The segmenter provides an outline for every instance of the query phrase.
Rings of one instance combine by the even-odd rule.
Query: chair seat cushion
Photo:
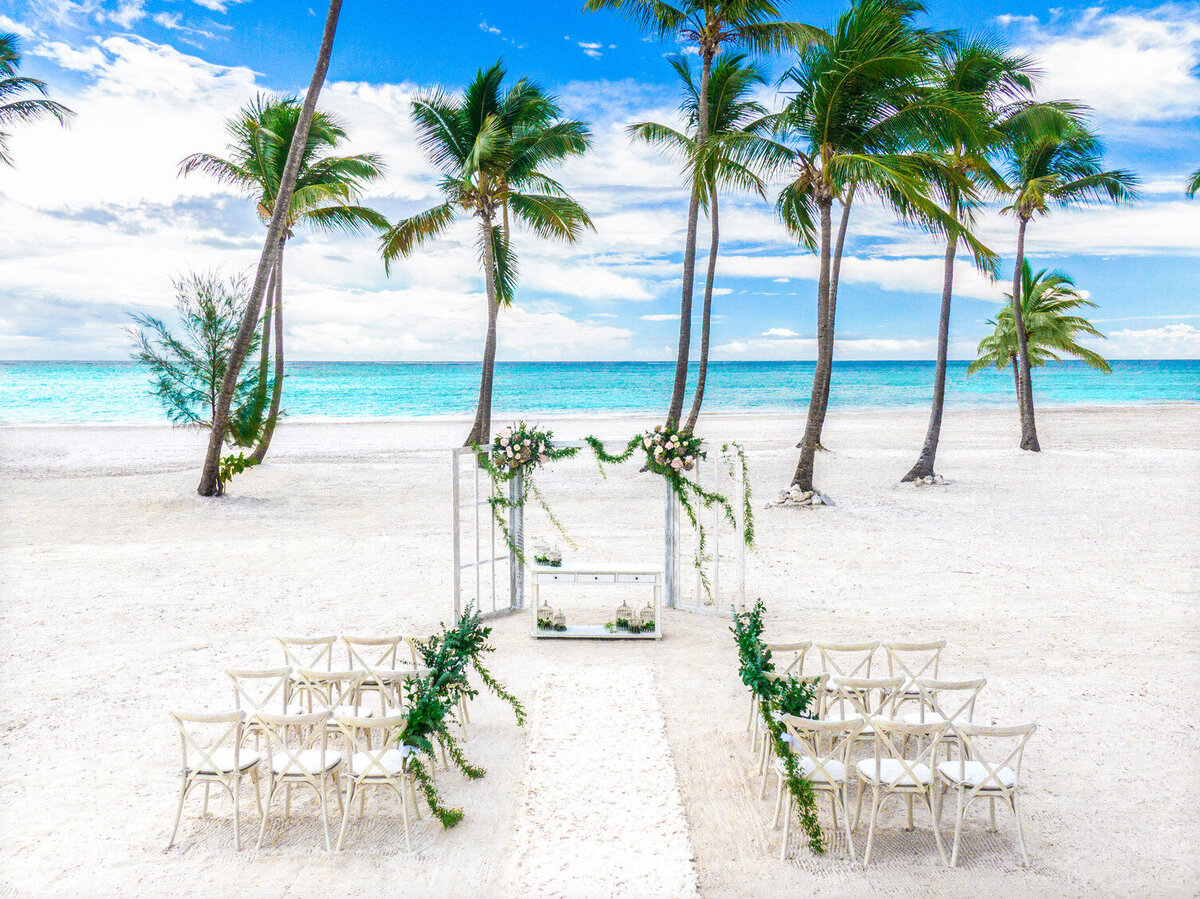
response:
[[[972,788],[987,782],[984,790],[997,790],[996,778],[1006,788],[1012,788],[1016,782],[1015,773],[1006,766],[995,771],[995,780],[991,777],[985,765],[978,761],[969,761],[954,760],[940,763],[937,768],[942,777],[954,783],[960,783]]]
[[[218,748],[209,753],[210,761],[198,753],[189,753],[187,765],[190,770],[206,774],[230,773],[236,770],[243,772],[255,766],[260,759],[260,753],[247,749],[242,749],[238,755],[236,769],[234,763],[234,750],[230,748]]]
[[[407,755],[407,749],[390,748],[382,752],[356,752],[351,759],[351,773],[355,776],[378,777],[390,776],[394,776],[402,771],[404,767],[404,761]]]
[[[828,722],[840,722],[864,717],[865,721],[861,734],[865,735],[869,735],[873,733],[873,729],[871,725],[871,718],[851,708],[848,707],[844,709],[834,709],[828,710],[821,720]]]
[[[329,771],[338,766],[341,761],[341,754],[336,751],[325,750],[324,759],[324,766],[321,765],[321,751],[317,749],[307,749],[295,754],[295,761],[285,752],[276,753],[272,758],[272,769],[275,774],[318,774]]]
[[[916,776],[916,781],[912,774],[908,773],[898,759],[881,759],[878,763],[878,776],[874,757],[858,761],[857,767],[860,777],[868,783],[878,783],[884,785],[894,784],[898,786],[925,786],[931,782],[931,772],[927,765],[920,763],[908,764]]]
[[[844,764],[835,760],[830,760],[823,765],[820,771],[816,771],[816,761],[810,756],[801,756],[798,760],[799,771],[805,778],[817,783],[842,783],[846,777],[846,769]],[[774,763],[777,773],[782,777],[786,772],[782,759],[776,758]]]

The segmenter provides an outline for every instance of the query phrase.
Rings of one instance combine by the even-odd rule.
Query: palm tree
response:
[[[1020,448],[1034,452],[1040,451],[1036,430],[1031,389],[1030,361],[1020,302],[1026,228],[1034,217],[1047,215],[1051,206],[1068,207],[1075,204],[1103,201],[1117,203],[1137,199],[1137,176],[1126,170],[1103,170],[1104,143],[1085,125],[1078,109],[1060,111],[1052,121],[1034,127],[1024,120],[1016,122],[1005,150],[1007,158],[1007,180],[1013,202],[1004,209],[1017,217],[1018,229],[1012,293],[1014,298],[1018,394],[1022,434]]]
[[[1200,169],[1198,169],[1190,175],[1186,190],[1186,195],[1189,199],[1194,198],[1197,193],[1200,192]]]
[[[256,328],[259,313],[285,232],[287,215],[300,166],[302,151],[306,145],[317,101],[329,66],[342,0],[330,0],[317,61],[288,152],[253,285],[231,353],[214,413],[208,446],[197,492],[203,496],[221,495],[224,486],[220,476],[220,454],[228,426],[228,415],[240,371],[250,348]]]
[[[823,32],[809,25],[781,20],[781,4],[768,0],[655,0],[586,0],[585,9],[591,11],[610,9],[620,13],[659,40],[679,38],[697,51],[701,61],[698,108],[709,109],[708,94],[714,59],[724,47],[740,46],[759,54],[773,53],[790,48],[799,49],[825,37]],[[701,204],[700,180],[694,179],[689,205],[683,267],[679,340],[674,384],[666,421],[668,428],[676,428],[681,418],[688,373],[699,209]],[[703,147],[708,138],[708,118],[700,117],[697,125],[696,146]]]
[[[48,91],[46,84],[40,80],[16,75],[22,63],[18,36],[13,33],[0,33],[0,162],[12,166],[14,162],[8,152],[8,143],[11,125],[18,123],[29,123],[45,117],[52,117],[65,126],[74,113],[64,105],[46,98]],[[32,91],[41,97],[21,99],[22,95]]]
[[[711,233],[703,304],[701,341],[696,384],[690,412],[683,430],[689,433],[694,430],[704,398],[711,330],[711,313],[719,240],[719,189],[732,187],[752,191],[765,198],[765,185],[753,165],[741,162],[761,154],[764,139],[759,134],[770,124],[765,107],[750,96],[756,86],[766,84],[762,74],[744,54],[725,54],[718,56],[711,71],[708,95],[708,141],[702,160],[698,154],[697,129],[699,89],[690,64],[684,59],[670,60],[684,87],[684,100],[680,107],[686,118],[686,134],[658,123],[638,123],[627,128],[631,135],[685,159],[689,180],[701,182],[692,189],[699,194],[708,214]]]
[[[982,191],[993,192],[1004,184],[990,162],[999,148],[1005,126],[1016,117],[1029,114],[1034,68],[1030,58],[1008,55],[1004,50],[979,39],[966,42],[954,37],[940,47],[936,58],[934,84],[944,92],[958,95],[972,102],[955,104],[935,129],[928,131],[927,149],[942,156],[946,167],[973,182]],[[901,481],[909,482],[933,475],[944,405],[955,256],[960,240],[957,229],[949,229],[946,238],[933,398],[927,433],[918,459]],[[951,183],[937,193],[943,206],[960,221],[971,224],[975,205]]]
[[[1060,354],[1072,356],[1105,373],[1111,373],[1111,366],[1101,355],[1078,344],[1076,336],[1082,334],[1104,338],[1086,318],[1068,313],[1085,306],[1096,307],[1078,292],[1072,279],[1061,271],[1047,272],[1046,268],[1034,273],[1028,261],[1023,260],[1021,275],[1021,316],[1030,367],[1044,366],[1049,361],[1062,362]],[[1018,358],[1019,348],[1011,294],[1006,294],[1009,302],[989,324],[993,326],[993,333],[979,341],[978,358],[967,367],[968,376],[990,366],[1000,370],[1009,366],[1013,368],[1015,390],[1019,403],[1024,390],[1031,390],[1031,385],[1018,376]]]
[[[805,50],[798,65],[783,77],[795,94],[777,120],[779,132],[788,149],[793,178],[778,195],[777,210],[791,234],[819,255],[816,328],[818,354],[801,452],[791,484],[803,491],[813,491],[814,462],[828,402],[833,353],[838,267],[849,207],[856,191],[875,195],[905,217],[932,228],[955,229],[982,264],[990,258],[990,252],[929,197],[931,177],[952,185],[967,199],[975,195],[972,182],[930,154],[912,149],[939,112],[957,99],[926,89],[933,73],[931,36],[911,27],[911,16],[919,7],[880,0],[864,0],[842,14],[829,41]],[[832,212],[835,201],[842,205],[842,224],[839,229],[837,260],[832,245]]]
[[[561,110],[554,99],[524,78],[503,92],[504,69],[501,62],[479,72],[460,99],[436,90],[418,97],[412,107],[420,142],[432,164],[440,170],[442,203],[396,223],[381,239],[385,267],[450,229],[460,211],[478,220],[480,231],[480,253],[488,305],[488,323],[476,416],[464,446],[478,446],[490,441],[492,388],[499,308],[512,304],[517,275],[516,258],[510,244],[510,217],[540,237],[572,243],[592,224],[586,212],[544,169],[569,157],[584,154],[590,145],[590,131],[584,123],[561,119]]]
[[[357,233],[365,227],[385,231],[389,223],[377,212],[356,203],[365,187],[384,173],[379,157],[371,154],[340,156],[333,153],[347,136],[344,126],[328,113],[317,110],[313,114],[308,136],[302,150],[295,185],[287,208],[272,277],[273,298],[268,294],[264,318],[260,388],[265,393],[267,385],[265,371],[270,339],[266,321],[273,318],[275,348],[270,407],[252,458],[260,463],[268,450],[278,416],[283,382],[283,262],[285,245],[299,225],[322,231]],[[228,159],[200,152],[184,159],[179,170],[183,176],[197,170],[256,197],[259,218],[269,224],[301,113],[300,103],[294,98],[268,98],[260,95],[228,123]]]

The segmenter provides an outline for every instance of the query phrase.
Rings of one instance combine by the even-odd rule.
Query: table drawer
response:
[[[580,578],[576,575],[571,573],[553,573],[541,572],[536,574],[534,578],[535,582],[539,584],[546,583],[574,583]]]
[[[652,574],[621,574],[617,576],[617,582],[622,583],[647,583],[652,584],[657,581],[657,577]]]
[[[611,584],[616,582],[616,575],[609,573],[593,573],[591,574],[581,574],[577,576],[577,582],[585,584]]]

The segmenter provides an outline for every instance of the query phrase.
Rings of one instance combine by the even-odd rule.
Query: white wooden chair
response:
[[[824,686],[827,678],[826,674],[798,675],[790,675],[776,671],[766,673],[765,677],[770,681],[775,682],[781,680],[794,680],[802,684],[808,684],[812,690],[812,699],[808,711],[812,719],[821,719],[823,710],[825,695]],[[758,772],[762,779],[760,793],[760,798],[765,798],[766,794],[767,775],[771,761],[775,756],[775,748],[764,727],[764,734],[759,751]],[[782,720],[782,715],[776,711],[772,712],[778,722]],[[782,736],[785,742],[789,739],[785,729]],[[761,713],[759,717],[761,723]]]
[[[812,645],[811,641],[799,641],[787,643],[765,643],[765,648],[770,651],[775,673],[799,675],[803,673],[805,655]],[[758,751],[761,728],[761,716],[758,709],[757,697],[752,693],[750,697],[750,708],[747,729],[752,733],[752,751]]]
[[[411,647],[403,636],[373,638],[345,636],[340,638],[347,648],[347,663],[349,668],[364,670],[366,677],[360,688],[362,692],[373,692],[377,694],[380,702],[379,715],[387,715],[392,710],[403,707],[403,693],[397,690],[404,680],[394,676],[401,671],[396,663],[401,646],[405,649],[405,664],[404,673],[411,673],[412,669],[407,662]]]
[[[856,858],[848,808],[848,775],[849,751],[865,722],[860,717],[837,721],[817,721],[785,715],[781,717],[791,747],[797,758],[799,772],[811,785],[814,792],[829,794],[834,829],[838,829],[838,809],[840,805],[851,860]],[[782,759],[776,757],[770,769],[777,779],[777,791],[773,827],[777,827],[782,812],[783,830],[780,859],[786,858],[792,802],[786,782],[786,767]]]
[[[946,856],[941,837],[936,806],[937,786],[933,770],[938,750],[937,739],[946,727],[945,723],[908,724],[900,721],[877,718],[872,722],[874,751],[871,757],[860,760],[856,766],[859,784],[853,828],[857,830],[865,788],[871,786],[872,800],[867,841],[864,853],[864,866],[869,864],[880,808],[888,796],[897,794],[905,797],[907,802],[907,830],[913,830],[913,800],[921,798],[929,811],[939,855],[946,862]],[[910,756],[905,754],[904,747],[912,739],[924,748]]]
[[[341,753],[329,748],[329,711],[322,710],[311,714],[291,715],[258,714],[256,718],[266,739],[266,749],[269,756],[267,800],[256,845],[261,849],[275,796],[282,786],[285,793],[285,819],[290,817],[292,787],[308,787],[313,791],[319,804],[327,851],[332,849],[328,815],[328,799],[331,786],[340,811],[344,813],[338,769],[342,760]]]
[[[906,681],[901,699],[902,703],[918,701],[919,696],[915,681],[919,678],[928,678],[937,679],[941,653],[945,649],[947,640],[919,642],[885,642],[883,646],[886,654],[889,675],[902,675]]]
[[[907,723],[945,722],[947,727],[941,736],[941,741],[947,752],[958,740],[956,725],[964,723],[972,723],[977,697],[988,681],[982,678],[960,681],[938,680],[927,678],[917,678],[915,682],[918,693],[918,710],[902,715],[902,719]]]
[[[412,851],[409,817],[420,818],[414,779],[408,771],[407,760],[411,751],[410,747],[398,745],[399,738],[407,723],[407,715],[373,718],[367,718],[336,714],[335,719],[342,736],[346,757],[349,761],[346,777],[347,789],[341,825],[336,846],[338,851],[342,850],[355,797],[359,797],[359,818],[363,815],[367,787],[390,787],[400,801],[407,850]]]
[[[172,711],[171,716],[179,731],[181,743],[181,787],[173,829],[167,848],[173,847],[187,795],[197,786],[204,785],[202,816],[207,816],[210,787],[215,784],[227,792],[233,802],[235,847],[241,850],[239,797],[242,780],[248,776],[253,782],[259,814],[263,814],[257,768],[261,753],[242,747],[245,712],[237,711],[213,714]]]
[[[813,644],[818,652],[821,670],[829,675],[826,690],[832,693],[836,689],[837,681],[843,677],[870,678],[873,656],[881,644],[877,641],[866,641],[854,643],[818,642]]]
[[[336,636],[302,637],[276,636],[276,639],[280,644],[284,654],[284,664],[293,669],[292,677],[294,682],[300,669],[329,671],[333,670],[333,649],[337,639]],[[293,703],[290,687],[285,700],[289,706]]]
[[[852,677],[839,677],[832,693],[828,692],[823,720],[833,721],[860,718],[864,719],[864,724],[857,739],[861,741],[873,740],[873,722],[878,718],[889,720],[894,719],[904,684],[903,676],[880,678]]]
[[[298,669],[293,672],[293,701],[288,708],[289,714],[308,714],[323,710],[329,713],[341,713],[364,717],[373,716],[373,710],[361,708],[362,686],[368,677],[364,670],[332,671]],[[335,728],[331,720],[329,727]]]
[[[1022,858],[1025,864],[1029,863],[1020,813],[1020,776],[1025,746],[1037,728],[1034,723],[1011,726],[994,726],[960,723],[955,725],[958,741],[957,757],[937,764],[939,797],[951,788],[956,793],[955,836],[949,866],[956,867],[964,817],[971,802],[981,798],[989,799],[991,831],[996,831],[995,803],[997,799],[1007,802],[1013,811]]]
[[[253,734],[256,750],[260,744],[260,732],[252,716],[259,711],[282,714],[287,711],[286,703],[289,692],[292,669],[288,667],[268,669],[226,669],[225,673],[231,680],[235,695],[235,706],[248,714],[244,727],[244,737]]]

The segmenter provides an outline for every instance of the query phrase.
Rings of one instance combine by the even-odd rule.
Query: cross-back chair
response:
[[[799,774],[808,781],[815,793],[829,794],[833,828],[838,829],[838,809],[840,805],[850,858],[854,860],[856,856],[850,825],[848,806],[848,773],[849,753],[865,722],[861,717],[835,721],[817,721],[785,715],[780,718],[789,739],[790,749],[796,757]],[[780,858],[786,858],[792,802],[786,783],[786,766],[783,759],[777,757],[770,769],[777,779],[777,789],[773,827],[778,827],[781,812],[784,819]]]
[[[949,866],[956,867],[964,817],[971,802],[983,798],[989,799],[991,831],[996,831],[995,803],[997,799],[1007,802],[1013,811],[1022,859],[1025,864],[1029,863],[1020,812],[1020,779],[1024,750],[1036,727],[1033,723],[1009,726],[995,726],[960,723],[955,726],[957,737],[957,756],[937,765],[937,779],[939,783],[939,797],[949,789],[956,793],[955,836]]]
[[[235,696],[235,707],[247,713],[243,736],[254,735],[255,749],[259,748],[260,732],[252,716],[259,711],[286,713],[292,671],[290,667],[267,669],[226,669],[225,673],[231,680]]]
[[[904,684],[903,676],[873,678],[857,677],[839,677],[831,693],[827,691],[827,699],[823,719],[832,721],[861,717],[865,722],[857,739],[861,741],[873,740],[873,722],[877,719],[895,719]]]
[[[210,786],[217,785],[229,794],[233,803],[235,847],[241,850],[239,789],[244,778],[252,779],[260,817],[263,811],[260,797],[257,765],[260,759],[260,752],[242,747],[245,711],[212,714],[172,711],[170,715],[177,727],[181,742],[181,786],[173,829],[167,848],[171,848],[175,841],[187,795],[197,786],[204,786],[203,816],[207,816]]]
[[[407,759],[412,750],[397,743],[407,723],[407,715],[367,718],[336,714],[335,718],[349,763],[346,775],[347,791],[336,849],[342,850],[355,797],[359,797],[359,818],[363,816],[367,787],[390,788],[400,801],[407,850],[412,850],[409,817],[420,817],[414,779],[408,770]]]
[[[794,642],[775,642],[763,644],[770,654],[777,673],[799,675],[803,673],[805,655],[812,646],[812,641],[798,641]],[[750,699],[750,706],[747,729],[752,734],[752,751],[758,751],[761,728],[761,717],[758,713],[757,699],[752,692]]]
[[[373,714],[372,710],[361,708],[361,691],[368,674],[362,670],[327,671],[300,668],[292,672],[294,701],[289,708],[290,713],[308,714],[323,710],[329,713],[338,712],[366,717]]]
[[[777,671],[764,673],[764,678],[775,684],[780,681],[794,681],[799,684],[808,686],[812,695],[807,711],[809,717],[817,719],[822,716],[824,701],[824,687],[827,676],[822,673],[807,675],[791,675]],[[767,775],[770,763],[775,756],[775,748],[765,728],[763,728],[764,735],[758,755],[758,772],[762,780],[759,797],[765,798]],[[771,713],[777,722],[781,720],[783,714],[778,710],[773,708]],[[786,730],[781,736],[785,742],[789,739]],[[762,717],[759,713],[760,726]],[[757,697],[755,698],[757,712]]]
[[[340,638],[347,649],[347,663],[349,668],[362,670],[367,674],[360,691],[378,693],[381,715],[389,714],[389,709],[401,708],[404,696],[397,694],[395,688],[396,682],[393,676],[398,670],[397,662],[400,648],[404,648],[406,670],[412,670],[406,666],[411,648],[403,636],[392,636],[373,638],[349,636]]]
[[[958,681],[918,678],[915,682],[918,695],[918,707],[916,711],[906,713],[902,718],[906,723],[945,722],[947,727],[940,738],[947,751],[958,739],[956,728],[958,724],[972,724],[977,697],[988,681],[982,678]]]
[[[835,689],[839,678],[846,677],[867,678],[871,676],[871,668],[874,655],[880,645],[879,641],[868,641],[849,643],[818,641],[813,644],[818,653],[821,670],[828,674],[827,690],[831,692]]]
[[[938,679],[940,657],[948,641],[942,640],[919,642],[887,642],[883,644],[885,650],[889,675],[902,675],[906,680],[901,702],[917,701],[920,697],[915,683],[918,678]]]
[[[302,669],[331,671],[333,667],[333,651],[337,640],[336,636],[301,637],[287,636],[277,636],[276,640],[281,646],[284,656],[284,664],[293,669],[293,680],[297,679],[295,673]],[[292,701],[290,684],[286,701],[290,705]]]
[[[914,799],[921,799],[929,811],[939,856],[945,863],[946,855],[941,838],[936,804],[937,787],[933,772],[938,750],[937,739],[946,727],[945,722],[931,722],[923,724],[909,724],[901,721],[878,718],[872,722],[873,752],[870,757],[860,760],[856,766],[859,784],[853,828],[857,830],[865,788],[869,786],[872,792],[868,835],[864,853],[864,865],[869,865],[881,804],[891,795],[902,795],[907,801],[907,829],[912,831]],[[906,753],[906,747],[912,740],[922,749],[910,755]]]
[[[285,794],[285,819],[290,817],[292,787],[307,787],[313,791],[319,805],[327,851],[332,849],[328,813],[328,798],[331,785],[340,811],[344,812],[338,768],[342,760],[342,753],[329,748],[329,711],[322,710],[311,714],[285,715],[259,713],[256,717],[266,739],[266,749],[269,756],[267,802],[262,816],[257,845],[261,849],[275,796],[282,787]]]

